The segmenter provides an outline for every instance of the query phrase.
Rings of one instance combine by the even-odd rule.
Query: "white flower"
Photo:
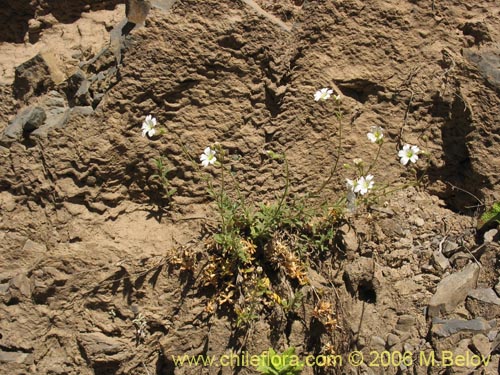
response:
[[[372,130],[368,133],[367,134],[368,139],[373,143],[381,143],[383,139],[384,135],[383,132],[383,128],[379,126],[372,126],[371,129]]]
[[[200,159],[202,166],[206,167],[210,165],[213,165],[217,160],[216,156],[216,151],[211,149],[212,148],[209,147],[205,148],[204,152],[200,157]]]
[[[315,95],[314,96],[314,100],[317,101],[321,100],[325,100],[329,99],[334,90],[326,88],[325,88],[321,88],[323,89],[316,91]]]
[[[150,115],[148,115],[145,120],[142,124],[142,136],[145,138],[146,134],[150,137],[154,136],[156,134],[156,130],[155,128],[157,124],[157,122],[156,118],[155,118]]]
[[[413,164],[414,163],[418,160],[418,155],[420,151],[420,149],[416,146],[412,146],[408,144],[405,144],[402,149],[398,152],[398,156],[400,157],[400,161],[403,165],[407,165],[410,160]]]
[[[368,191],[372,189],[374,184],[373,180],[374,176],[372,175],[369,175],[361,177],[356,181],[353,191],[362,195],[366,194]]]
[[[360,158],[355,158],[354,157],[353,162],[355,166],[359,166],[363,164],[363,160]]]

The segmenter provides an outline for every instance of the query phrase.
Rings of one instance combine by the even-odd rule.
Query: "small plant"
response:
[[[298,357],[295,353],[295,347],[290,347],[280,355],[271,348],[260,356],[259,360],[259,364],[257,368],[261,375],[297,375],[301,374],[304,366],[304,363],[300,361]]]
[[[136,331],[136,341],[137,343],[142,342],[145,338],[147,333],[146,328],[147,330],[147,322],[146,318],[141,314],[143,313],[139,313],[132,321],[135,327]]]
[[[162,156],[154,160],[157,173],[152,176],[152,178],[158,180],[162,186],[163,190],[163,198],[170,202],[173,196],[177,191],[177,189],[172,187],[168,176],[169,171],[170,173],[170,169]]]
[[[479,228],[480,229],[484,227],[489,225],[494,222],[500,223],[500,202],[495,202],[490,209],[485,212],[480,218],[478,226]]]
[[[344,158],[343,138],[343,98],[328,87],[314,93],[314,100],[320,105],[328,106],[332,103],[333,116],[336,120],[336,148],[333,162],[321,183],[312,191],[305,193],[292,193],[289,165],[285,154],[267,150],[268,162],[282,168],[284,177],[282,191],[269,202],[256,204],[243,194],[231,164],[235,161],[221,143],[215,143],[205,147],[196,162],[187,148],[183,146],[184,153],[194,163],[195,167],[207,184],[207,191],[214,203],[219,217],[218,223],[207,243],[207,262],[201,271],[202,285],[213,289],[214,295],[210,299],[205,312],[212,313],[217,309],[226,309],[234,314],[236,325],[247,327],[264,312],[277,307],[287,314],[295,309],[303,298],[300,289],[308,284],[309,267],[318,256],[324,257],[333,255],[337,249],[337,231],[348,220],[348,213],[353,214],[361,207],[369,207],[377,198],[410,185],[408,184],[390,190],[390,185],[382,185],[372,172],[375,167],[387,138],[382,127],[373,125],[365,135],[373,145],[374,158],[366,165],[361,159],[353,158],[353,164],[343,164],[349,174],[346,179],[347,187],[332,199],[330,194],[323,194],[335,186],[332,182],[339,174],[340,161]],[[335,313],[331,303],[318,296],[318,303],[314,312],[316,319],[321,322],[330,334],[338,327]],[[168,178],[169,168],[162,158],[155,160],[158,173],[153,176],[160,181],[166,198],[170,200],[175,191]],[[407,166],[417,163],[419,156],[425,153],[416,146],[405,144],[397,154],[400,163]],[[183,269],[193,271],[196,262],[184,251],[180,256],[171,260]],[[143,124],[143,135],[151,137],[162,131],[156,131],[156,120],[149,115]],[[295,370],[288,365],[278,368],[267,366],[265,374],[294,374],[301,370],[300,366]],[[286,299],[279,295],[279,283],[273,284],[276,276],[289,287],[290,293]],[[279,355],[272,351],[273,357],[290,356],[294,349]]]

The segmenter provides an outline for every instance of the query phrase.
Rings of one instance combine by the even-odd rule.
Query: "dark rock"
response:
[[[79,69],[69,77],[61,84],[61,88],[65,94],[68,101],[71,107],[79,104],[75,102],[76,98],[76,94],[79,90],[83,83],[83,82],[87,80],[85,73]]]
[[[449,313],[453,311],[460,303],[464,301],[470,290],[476,287],[477,282],[479,275],[480,269],[478,265],[474,263],[471,263],[459,272],[450,275],[445,278],[438,284],[437,289],[430,301],[427,312],[429,317],[434,317],[443,312]]]
[[[475,22],[471,21],[467,22],[460,27],[464,35],[471,35],[474,39],[474,44],[480,44],[486,42],[493,41],[489,31],[488,27],[485,22],[479,21]]]
[[[31,132],[37,129],[42,126],[47,117],[45,112],[41,107],[36,107],[29,110],[30,111],[23,116],[23,132]]]
[[[465,332],[486,333],[496,326],[496,323],[493,321],[488,321],[482,318],[478,318],[471,320],[465,320],[455,319],[445,320],[438,318],[433,318],[432,323],[432,330],[433,335],[440,337],[448,337],[457,333],[461,332]]]
[[[500,49],[484,49],[480,50],[465,49],[463,52],[465,58],[471,63],[477,66],[478,69],[487,81],[497,89],[500,89],[500,69],[497,67],[500,66]]]
[[[59,92],[55,91],[50,91],[47,95],[43,100],[41,104],[45,111],[47,117],[43,125],[38,129],[33,132],[30,137],[46,138],[51,129],[58,128],[62,128],[66,123],[69,117],[70,111],[63,96]]]
[[[75,104],[81,106],[88,106],[92,104],[92,98],[89,92],[91,82],[85,79],[86,80],[82,81],[78,89],[75,94],[73,99]]]
[[[444,241],[442,247],[442,252],[445,256],[449,257],[459,251],[459,246],[457,243],[450,241]]]
[[[57,59],[50,53],[46,52],[44,53],[40,53],[31,59],[18,66],[15,71],[14,90],[14,94],[17,99],[27,99],[32,96],[40,96],[64,80],[64,76],[58,66]]]
[[[22,139],[23,135],[31,132],[40,127],[44,122],[46,118],[45,111],[40,107],[29,107],[16,116],[13,120],[6,128],[3,135],[2,139],[3,143],[8,145],[11,143]]]

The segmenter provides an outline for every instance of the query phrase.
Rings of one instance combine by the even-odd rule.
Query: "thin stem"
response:
[[[381,150],[383,143],[384,142],[380,142],[379,145],[377,152],[377,153],[374,159],[370,165],[366,173],[367,174],[369,173],[376,164],[380,155]]]
[[[287,160],[285,155],[284,159],[285,167],[285,188],[283,194],[281,198],[278,206],[276,210],[273,218],[276,218],[281,210],[283,204],[288,194],[289,188],[289,168]]]
[[[219,198],[219,208],[221,219],[223,231],[225,231],[225,227],[224,208],[224,202],[225,188],[224,169],[225,171],[224,158],[223,152],[224,151],[220,152],[221,176],[221,184]]]
[[[342,114],[340,110],[341,109],[338,109],[336,115],[338,120],[339,126],[339,140],[337,152],[337,155],[335,163],[330,172],[329,177],[325,180],[321,186],[315,193],[315,195],[319,194],[330,182],[334,175],[337,169],[339,161],[341,156],[342,148],[343,127],[342,118]]]

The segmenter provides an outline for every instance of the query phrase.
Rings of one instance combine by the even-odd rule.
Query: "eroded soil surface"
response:
[[[0,67],[0,373],[11,374],[256,374],[254,367],[178,366],[171,355],[220,355],[239,350],[257,355],[271,347],[281,351],[293,345],[300,356],[363,351],[365,366],[305,367],[303,374],[435,374],[440,373],[499,374],[500,248],[495,225],[479,229],[478,216],[500,198],[500,8],[497,0],[473,2],[460,0],[424,1],[395,0],[281,1],[181,0],[167,11],[154,6],[143,26],[139,25],[122,39],[115,31],[125,18],[125,6],[116,1],[34,2],[9,0],[0,13]],[[229,153],[235,178],[249,202],[267,203],[283,190],[284,169],[265,155],[270,150],[288,155],[292,196],[318,190],[336,159],[339,136],[334,101],[314,102],[314,91],[327,86],[342,96],[344,120],[342,165],[359,158],[370,160],[378,149],[365,137],[372,125],[385,128],[385,141],[378,161],[371,171],[377,183],[406,184],[417,173],[422,183],[392,192],[365,209],[349,215],[330,250],[311,262],[305,287],[293,286],[305,295],[298,309],[286,314],[276,306],[266,306],[248,329],[238,328],[230,307],[213,305],[215,292],[199,279],[208,262],[207,244],[218,226],[217,212],[206,190],[206,182],[186,154],[197,160],[205,147],[219,141]],[[489,365],[456,365],[446,368],[419,363],[419,353],[435,353],[438,363],[443,349],[458,355],[491,355]],[[373,351],[412,352],[414,361],[408,366],[369,367]],[[172,165],[168,178],[177,191],[169,205],[162,197],[153,160],[162,156]],[[401,166],[396,151],[405,143],[417,145],[428,153],[413,168]],[[326,330],[314,316],[319,298],[331,301],[330,309],[338,324],[333,332]],[[141,123],[151,113],[167,129],[163,135],[149,139],[141,136]],[[347,173],[342,167],[321,195],[332,200],[344,193]],[[278,274],[269,276],[285,296],[291,291]],[[144,318],[143,335],[137,333],[139,313]]]

